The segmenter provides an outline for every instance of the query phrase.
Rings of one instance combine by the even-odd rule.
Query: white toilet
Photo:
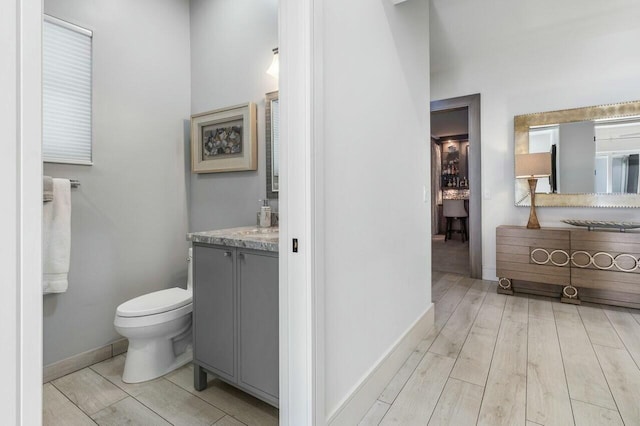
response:
[[[138,383],[157,378],[192,361],[192,249],[189,248],[187,290],[176,287],[143,295],[130,300],[118,306],[114,322],[116,331],[128,339],[129,343],[122,380],[126,383]]]

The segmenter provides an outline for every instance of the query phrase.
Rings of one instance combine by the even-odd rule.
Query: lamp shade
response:
[[[547,152],[548,153],[540,153],[518,154],[515,157],[515,172],[516,178],[541,178],[550,176],[551,172],[551,154]]]

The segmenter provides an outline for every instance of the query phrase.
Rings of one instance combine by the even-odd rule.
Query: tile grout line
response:
[[[485,302],[488,291],[488,287],[483,293],[484,293],[482,300],[471,325],[463,343],[455,358],[455,362],[452,366],[444,386],[439,395],[433,410],[430,415],[427,424],[430,422],[443,394],[447,384],[451,378],[451,374],[458,360],[460,354],[464,345],[467,341],[472,328],[476,321],[480,311]],[[475,284],[474,282],[469,288],[461,300],[461,302]],[[482,281],[474,279],[475,282],[480,282]],[[457,306],[456,309],[452,312],[452,316],[457,309]]]
[[[80,407],[64,393],[61,389],[57,388],[53,382],[54,381],[49,381],[51,382],[46,382],[50,384],[68,400],[75,406],[86,416],[94,423],[97,424],[93,418]]]
[[[614,330],[620,341],[623,344],[624,348],[631,358],[631,359],[638,369],[640,369],[640,363],[636,361],[634,357],[631,353],[628,346],[627,345],[613,322],[606,313],[606,310],[601,307],[602,311]],[[625,312],[631,316],[633,321],[634,320],[633,316],[629,313],[627,309],[625,309]]]
[[[390,408],[395,402],[397,398],[405,387],[409,380],[413,375],[415,372],[417,368],[424,358],[429,351],[429,349],[433,344],[435,341],[435,337],[434,339],[429,346],[422,355],[422,356],[418,361],[415,366],[412,370],[407,379],[398,392],[391,403],[389,403],[385,401],[380,401],[388,404]],[[388,385],[393,380],[393,378],[386,384]],[[378,398],[383,394],[381,393],[376,400],[380,400]],[[428,330],[434,329],[435,331],[435,326]],[[439,331],[436,335],[436,338],[438,334],[439,336]],[[386,390],[386,385],[383,391]]]
[[[458,381],[475,386],[484,388],[486,386],[480,385],[479,385],[476,383],[468,382],[470,381],[454,377],[449,376],[448,379],[452,379]]]
[[[459,350],[455,357],[455,361],[451,371],[450,370],[449,378],[451,378],[450,374],[453,370],[461,352],[468,339],[474,324],[477,320],[477,318],[486,298],[488,292],[488,288],[486,291],[483,291],[483,297],[477,312],[473,319],[471,325]],[[469,290],[473,287],[473,284],[471,285],[461,300],[462,301],[467,294]],[[451,315],[452,315],[458,310],[459,303],[454,310]],[[473,280],[481,282],[480,280]],[[444,325],[443,328],[444,330]]]
[[[392,405],[378,399],[376,399],[376,402],[379,402],[384,404],[388,406],[387,407],[384,413],[381,417],[379,421],[377,422],[377,426],[379,426],[384,418],[388,412],[391,406]],[[375,401],[374,404],[375,406]]]
[[[473,282],[468,288],[467,286],[467,290],[464,294],[456,304],[451,312],[447,317],[447,319],[440,330],[438,330],[438,335],[440,334],[451,318],[451,317],[458,309],[458,308],[471,288],[472,286],[473,288]],[[484,296],[480,305],[482,308],[482,304],[487,295],[487,291],[484,291]],[[478,315],[476,311],[476,315],[473,319],[474,324]],[[474,278],[469,277],[465,277],[462,279],[467,278],[471,280],[477,280]],[[465,336],[465,343],[466,343],[469,332],[467,332],[467,336]],[[480,310],[478,307],[478,312],[480,312]],[[471,331],[471,328],[469,328],[469,331]],[[455,359],[458,359],[457,355]],[[428,347],[431,348],[431,346]],[[473,322],[472,325],[473,327]],[[463,345],[464,347],[464,342]]]
[[[433,301],[434,304],[438,302],[448,294],[450,290],[454,287],[461,281],[466,277],[461,276],[459,279],[455,280],[452,284],[448,286],[446,291],[441,296],[437,301]],[[449,273],[445,274],[438,282],[443,279],[445,279],[445,276],[451,274]],[[432,284],[432,289],[433,287],[433,282]],[[452,274],[450,275],[454,275],[456,274]]]
[[[609,391],[616,407],[616,409],[621,418],[623,418],[622,417],[618,403],[612,391],[611,386],[607,377],[607,376],[602,367],[602,363],[595,349],[595,346],[609,347],[607,346],[592,344],[590,336],[588,336],[592,347],[594,352],[595,353],[598,364],[603,375]],[[616,349],[621,350],[618,348],[610,348],[612,349]],[[624,424],[624,419],[623,422]]]
[[[640,325],[640,312],[637,314],[633,312],[631,312],[631,308],[627,308],[627,311],[631,314],[633,319]],[[639,315],[637,318],[636,315]],[[633,309],[636,310],[638,309]]]
[[[571,403],[571,393],[568,381],[565,365],[565,357],[562,350],[562,346],[559,335],[558,330],[558,326],[555,309],[553,307],[553,301],[552,303],[552,312],[554,324],[554,329],[556,332],[556,336],[562,362],[563,373],[564,375],[566,388],[567,392],[567,396],[569,397],[569,405],[571,412],[574,425],[576,424],[576,421],[573,406]],[[586,334],[586,328],[585,331]]]
[[[624,347],[624,344],[620,338],[619,337],[617,332],[602,309],[601,306],[594,306],[588,305],[590,306],[583,306],[601,310],[603,314],[607,319],[607,320],[611,325],[611,327],[615,333],[615,334],[623,345]],[[580,314],[580,310],[578,307],[578,313],[584,326],[587,331],[587,335],[592,346],[594,345],[594,344],[591,339],[591,334],[588,330],[581,313]],[[616,349],[622,349],[614,346],[610,346],[606,344],[598,343],[598,346],[601,346]],[[624,348],[626,351],[626,346]]]
[[[586,401],[576,398],[569,398],[573,401],[581,402],[581,403],[595,407],[603,409],[610,411],[615,411],[619,414],[620,414],[618,410],[613,410],[613,409],[609,407],[605,407],[601,405]]]
[[[478,424],[480,418],[479,418],[487,388],[488,379],[490,376],[493,364],[499,333],[502,326],[503,321],[504,317],[504,313],[506,309],[506,304],[507,300],[505,297],[505,302],[502,311],[500,322],[498,326],[498,332],[496,336],[496,339],[494,343],[493,350],[491,356],[491,360],[483,388],[481,400],[479,409],[475,424]]]
[[[615,409],[572,397],[568,382],[568,378],[566,366],[568,361],[564,353],[559,335],[558,309],[554,309],[556,300],[552,300],[551,305],[554,324],[555,336],[561,358],[566,392],[569,399],[572,421],[576,422],[576,410],[572,401],[578,402],[605,410],[610,410],[615,412],[622,418],[616,399],[613,395],[609,381],[602,367],[602,363],[595,350],[597,346],[625,351],[627,355],[631,356],[628,345],[621,337],[620,332],[613,323],[612,319],[605,313],[605,307],[598,305],[594,306],[607,317],[606,323],[614,330],[614,335],[622,342],[622,347],[612,347],[605,344],[601,345],[595,345],[592,340],[592,336],[588,331],[583,315],[577,307],[576,308],[580,321],[576,325],[583,328],[587,336],[590,347],[596,357],[600,371],[604,377],[607,384],[607,388],[614,401]],[[485,293],[479,308],[466,335],[460,351],[453,357],[448,357],[455,359],[454,367],[450,371],[445,384],[439,394],[433,410],[428,418],[431,422],[435,409],[441,401],[444,390],[452,378],[471,385],[479,385],[466,380],[451,377],[452,372],[460,358],[461,351],[468,342],[472,330],[477,321],[480,312],[487,302],[486,298],[492,287],[490,286]],[[475,424],[479,424],[480,416],[486,397],[488,380],[498,367],[495,363],[495,355],[500,331],[505,324],[505,314],[508,297],[503,305],[497,334],[491,355],[491,363],[482,388],[482,396]],[[477,280],[472,279],[472,283],[446,316],[443,325],[438,329],[434,340],[418,362],[420,363],[444,328],[449,322],[454,313],[460,308],[461,303]],[[525,296],[528,301],[526,311],[526,341],[525,345],[526,355],[526,369],[530,363],[529,343],[531,322],[529,317],[531,313],[530,301],[534,300],[529,296]],[[540,425],[535,422],[527,419],[528,397],[528,371],[524,373],[525,381],[524,421],[534,425]],[[386,410],[378,424],[382,422],[387,415],[389,410],[396,402],[397,396],[406,388],[407,380],[391,403],[377,399],[375,403],[382,403],[388,405]],[[436,305],[443,298],[457,285],[464,281],[464,277],[446,289],[438,301],[433,301]],[[632,316],[633,323],[640,322],[640,316],[634,316],[630,309],[624,309],[619,311]],[[409,377],[414,376],[416,368],[414,368]],[[636,365],[635,360],[631,357]]]
[[[191,392],[189,389],[185,388],[179,384],[172,381],[168,379],[165,379],[168,381],[173,384],[177,386],[181,389],[185,391],[206,403],[210,405],[224,413],[229,416],[239,421],[244,424],[244,422],[243,422],[238,419],[233,415],[232,414],[227,412],[219,407],[202,398],[197,394]]]
[[[433,409],[426,424],[428,425],[433,417],[433,413],[434,414],[443,394],[446,387],[448,383],[451,378],[452,377],[448,376],[446,381],[442,389],[441,389]],[[449,373],[450,375],[451,370],[453,370],[453,365]]]
[[[436,329],[439,335],[442,330],[446,325],[455,311],[456,311],[458,307],[468,292],[470,290],[471,286],[469,286],[464,294],[458,301],[455,305],[452,310],[447,316],[446,320],[443,324],[441,329]],[[464,277],[458,281],[453,285],[447,291],[442,297],[440,300],[452,289],[466,278],[472,279],[469,277]],[[434,322],[434,328],[435,326],[435,320]],[[434,308],[435,310],[435,306],[434,304]]]
[[[621,416],[618,404],[612,391],[607,376],[604,371],[602,367],[601,362],[595,349],[595,346],[591,339],[591,335],[588,331],[581,314],[579,308],[576,308],[582,324],[585,329],[588,339],[596,358],[598,365],[607,385],[607,387],[616,407],[617,413]],[[605,316],[606,318],[606,313]],[[605,345],[600,345],[603,346]]]
[[[127,390],[122,388],[108,378],[104,376],[90,366],[91,370],[124,392],[130,397],[137,401],[144,406],[168,422],[171,423],[150,407],[147,406],[134,395],[129,393]],[[205,400],[201,398],[196,394],[192,393],[188,390],[166,378],[164,375],[159,378],[168,382],[186,392],[190,395],[194,396],[209,405],[219,410],[226,415],[236,418],[234,416],[218,407]],[[124,398],[118,401],[117,401],[110,405],[111,406],[127,398]],[[95,365],[99,363],[93,364]]]
[[[392,403],[388,403],[390,407],[394,404],[397,398],[405,387],[411,377],[412,377],[416,370],[418,366],[422,361],[437,338],[441,331],[446,325],[451,317],[451,316],[460,303],[464,297],[464,295],[460,300],[455,306],[452,312],[448,315],[446,320],[441,329],[439,331],[436,327],[435,323],[434,321],[434,326],[432,327],[436,332],[437,333],[430,345],[425,349],[425,351],[420,359],[417,363],[415,369],[414,367],[412,371],[408,378],[402,386],[399,391],[393,399]],[[461,279],[456,281],[452,286],[451,285],[445,294],[445,295],[454,287],[462,281],[462,280],[467,277],[462,277]],[[436,308],[435,303],[434,302],[434,312]],[[382,394],[382,393],[377,397],[379,398]],[[470,288],[470,286],[467,290],[467,293]],[[391,381],[387,384],[388,387],[388,385]],[[386,387],[385,385],[385,389],[386,391]],[[430,328],[429,331],[431,330]],[[385,415],[386,417],[386,412]],[[383,418],[384,420],[384,415]]]
[[[162,376],[162,378],[175,386],[176,386],[191,395],[199,399],[209,405],[217,409],[226,415],[227,415],[239,421],[236,417],[206,400],[202,398],[198,395],[191,392],[187,389],[172,381]],[[133,398],[137,400],[136,396],[132,396]],[[217,420],[216,421],[216,422],[222,419],[224,416],[223,417]],[[141,400],[140,403],[142,404]],[[147,408],[151,409],[150,407]],[[240,422],[243,423],[244,425],[244,422]]]
[[[441,329],[439,331],[436,327],[435,322],[433,328],[437,333],[430,345],[426,349],[419,361],[417,362],[416,366],[412,371],[408,378],[402,386],[399,391],[393,399],[392,403],[388,403],[389,407],[382,418],[378,424],[382,423],[388,412],[404,389],[412,376],[414,375],[417,368],[422,361],[437,338],[441,331],[446,325],[462,300],[466,294],[469,290],[471,286],[467,287],[467,292],[463,295],[455,306],[453,310],[448,315]],[[461,277],[461,278],[448,288],[448,289],[442,296],[439,300],[441,300],[451,289],[457,285],[467,277]],[[436,307],[436,301],[434,304],[434,312]],[[383,394],[381,393],[378,398]],[[450,273],[444,274],[446,275]],[[433,286],[433,282],[431,285]],[[471,279],[470,277],[467,278]]]
[[[174,424],[160,414],[155,411],[150,407],[145,404],[141,401],[136,398],[136,397],[129,395],[132,398],[140,404],[148,409],[159,417],[164,420],[168,423],[173,426],[175,426]],[[113,405],[116,403],[112,404]]]

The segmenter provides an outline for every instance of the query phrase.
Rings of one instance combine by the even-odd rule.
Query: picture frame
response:
[[[251,102],[244,104],[191,115],[191,153],[192,173],[213,173],[257,170],[257,111],[255,103]]]

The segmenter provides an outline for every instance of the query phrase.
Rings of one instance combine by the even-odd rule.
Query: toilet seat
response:
[[[188,303],[188,304],[173,310],[156,314],[136,317],[131,317],[121,316],[116,314],[114,321],[115,326],[125,329],[129,329],[162,325],[190,314],[193,309],[192,303]]]
[[[192,302],[192,291],[177,287],[167,289],[154,292],[137,297],[119,305],[117,309],[116,315],[120,317],[143,317],[171,311],[187,305]]]

